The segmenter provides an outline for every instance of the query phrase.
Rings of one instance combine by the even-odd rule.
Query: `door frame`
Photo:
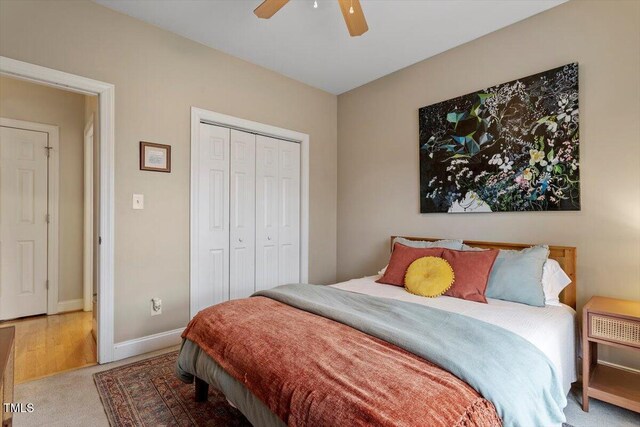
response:
[[[93,165],[94,125],[93,115],[92,114],[85,126],[83,144],[84,152],[84,185],[83,236],[83,311],[87,312],[92,311],[93,281],[93,254],[94,256],[93,237],[93,202]]]
[[[300,226],[300,276],[301,282],[308,283],[309,231],[309,148],[310,140],[307,134],[252,121],[214,112],[200,108],[191,107],[191,121],[190,208],[190,315],[191,319],[197,312],[196,298],[199,294],[199,285],[196,272],[198,271],[198,254],[197,237],[199,233],[199,225],[197,219],[197,213],[199,208],[198,191],[199,165],[198,159],[199,147],[199,129],[200,123],[205,123],[300,143],[301,147],[301,170],[300,183],[301,187]]]
[[[113,361],[114,343],[114,202],[115,128],[114,124],[115,108],[114,103],[115,87],[111,84],[1,56],[0,57],[0,74],[19,79],[25,80],[87,95],[98,95],[99,101],[100,196],[100,211],[99,226],[100,236],[99,267],[97,353],[99,364]]]
[[[47,134],[47,147],[51,147],[47,163],[47,213],[49,217],[47,228],[47,259],[46,276],[48,281],[47,296],[47,316],[58,313],[59,255],[59,127],[40,123],[0,117],[0,126],[38,132]]]

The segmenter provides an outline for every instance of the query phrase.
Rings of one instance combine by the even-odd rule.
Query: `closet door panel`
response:
[[[279,193],[279,213],[278,217],[279,237],[279,284],[294,283],[299,283],[300,279],[300,144],[286,141],[279,141],[279,177],[278,181]]]
[[[198,237],[198,310],[229,299],[229,158],[230,150],[229,141],[230,133],[229,129],[206,124],[200,124],[199,147],[199,174],[198,185],[199,199],[198,220],[200,233]]]
[[[249,297],[255,290],[255,166],[255,135],[231,129],[230,150],[231,159],[230,170],[231,183],[230,212],[230,299]]]
[[[256,282],[256,290],[269,289],[279,284],[278,242],[279,236],[279,206],[278,202],[279,196],[278,184],[279,140],[259,135],[256,139],[256,205],[255,209],[256,215],[256,268],[255,272]]]

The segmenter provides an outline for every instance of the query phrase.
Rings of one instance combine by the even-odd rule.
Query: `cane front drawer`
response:
[[[590,338],[640,348],[640,320],[627,319],[609,315],[594,313],[589,313],[589,317],[588,334]]]

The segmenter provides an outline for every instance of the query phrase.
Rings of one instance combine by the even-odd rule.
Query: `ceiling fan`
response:
[[[360,0],[338,0],[346,24],[349,32],[352,37],[361,35],[368,31],[368,26],[360,4]],[[269,19],[285,5],[290,0],[264,0],[254,11],[255,15],[264,19]],[[314,3],[314,7],[317,7],[317,0]]]

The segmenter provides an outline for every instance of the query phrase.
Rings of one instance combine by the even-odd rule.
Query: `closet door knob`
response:
[[[268,235],[267,240],[271,240],[271,237],[269,236]]]
[[[244,241],[242,240],[244,239],[240,238],[237,240],[241,243]]]

